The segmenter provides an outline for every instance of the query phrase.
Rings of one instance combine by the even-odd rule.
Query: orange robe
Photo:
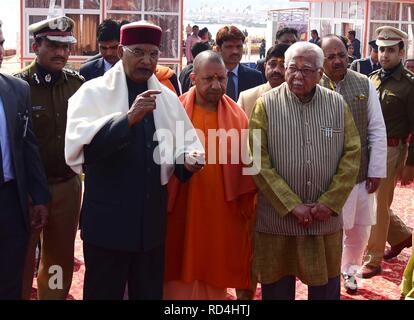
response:
[[[174,74],[175,76],[175,72],[168,67],[157,65],[155,74],[157,78],[160,82],[171,90],[175,93],[176,93],[176,90],[170,79]]]
[[[168,216],[167,223],[166,256],[165,282],[176,280],[190,283],[198,280],[210,285],[221,288],[249,288],[250,284],[251,261],[252,255],[251,230],[254,213],[253,204],[255,189],[252,181],[250,185],[250,177],[240,179],[247,182],[242,195],[231,201],[226,200],[225,180],[223,170],[227,170],[224,165],[218,164],[219,153],[218,137],[215,144],[217,164],[206,164],[205,168],[194,175],[187,183],[179,183],[172,209]],[[203,131],[207,138],[208,129],[219,129],[218,112],[208,111],[198,106],[194,106],[191,117],[194,127]],[[205,139],[206,161],[208,158],[208,139]],[[241,186],[236,186],[241,190]]]

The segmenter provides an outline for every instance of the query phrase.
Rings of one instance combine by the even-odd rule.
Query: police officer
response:
[[[382,67],[379,63],[378,58],[378,47],[376,44],[376,40],[373,40],[369,42],[370,48],[370,54],[368,58],[354,60],[351,64],[350,68],[353,70],[363,74],[368,75],[367,76],[374,71],[375,71]]]
[[[28,82],[31,89],[31,98],[34,130],[39,142],[41,156],[46,172],[49,188],[52,194],[52,201],[49,208],[49,218],[48,223],[43,229],[40,235],[41,243],[41,253],[39,269],[37,278],[39,299],[66,299],[72,280],[74,255],[74,242],[78,225],[81,195],[81,182],[79,177],[65,164],[64,147],[66,124],[67,102],[83,83],[83,78],[73,71],[64,68],[69,56],[72,44],[77,43],[72,32],[74,21],[64,16],[41,21],[29,26],[29,32],[33,33],[34,41],[32,46],[37,58],[27,67],[15,75]],[[29,299],[33,277],[35,248],[39,238],[39,231],[32,230],[31,239],[28,250],[23,290],[23,298]]]
[[[382,68],[372,73],[370,77],[379,95],[387,133],[387,178],[382,180],[377,192],[377,224],[372,227],[365,258],[364,265],[360,272],[363,278],[369,278],[380,273],[382,258],[390,259],[396,256],[406,247],[411,247],[411,231],[390,209],[393,199],[394,189],[400,172],[402,172],[401,185],[408,185],[412,183],[414,176],[414,144],[408,141],[409,134],[414,132],[414,84],[414,75],[404,68],[401,61],[405,55],[404,42],[408,38],[407,34],[391,26],[383,26],[376,30],[377,38],[376,43],[379,48],[379,58]],[[384,253],[386,241],[392,246]]]

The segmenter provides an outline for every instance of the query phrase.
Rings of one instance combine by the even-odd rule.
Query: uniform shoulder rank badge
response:
[[[36,83],[36,84],[40,84],[40,81],[37,73],[34,73],[33,76],[33,78]]]

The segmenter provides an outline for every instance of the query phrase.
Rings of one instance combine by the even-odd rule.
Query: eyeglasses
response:
[[[152,60],[157,60],[159,56],[159,51],[155,51],[151,52],[148,54],[143,50],[138,48],[132,49],[131,50],[128,46],[124,46],[122,47],[131,53],[137,58],[142,59],[147,56]]]
[[[314,69],[308,68],[299,69],[295,66],[289,66],[287,69],[288,72],[293,74],[297,74],[299,71],[305,78],[305,76],[309,76],[313,74],[315,72],[321,68],[318,68]]]

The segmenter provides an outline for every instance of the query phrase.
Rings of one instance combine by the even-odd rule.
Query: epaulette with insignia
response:
[[[378,69],[372,72],[368,75],[368,78],[370,78],[374,75],[380,73],[381,69]]]
[[[30,66],[28,66],[15,73],[13,73],[13,77],[14,76],[21,79],[28,81],[29,79],[29,72]]]
[[[72,70],[73,69],[68,69],[64,68],[63,71],[64,71],[66,75],[73,77],[81,81],[81,82],[85,82],[85,78],[76,71]]]
[[[403,70],[405,71],[404,74],[405,77],[412,82],[414,82],[414,73],[411,72],[407,70]]]

